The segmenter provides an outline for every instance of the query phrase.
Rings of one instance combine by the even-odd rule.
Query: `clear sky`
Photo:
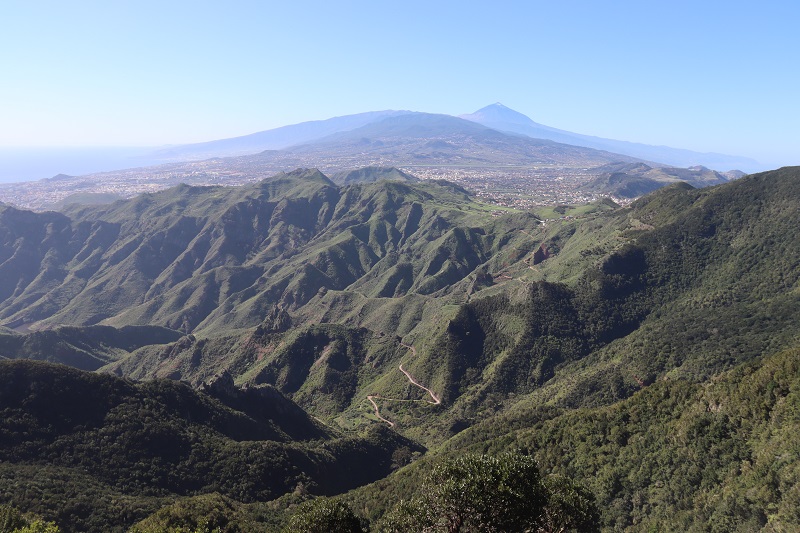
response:
[[[3,0],[0,10],[0,146],[160,145],[195,142],[241,135],[303,121],[381,109],[398,109],[455,114],[467,113],[498,101],[546,125],[576,132],[624,140],[749,156],[770,164],[800,164],[800,1],[770,1],[491,1],[290,1],[74,1]]]

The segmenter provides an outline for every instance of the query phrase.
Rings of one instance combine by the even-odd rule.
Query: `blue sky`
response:
[[[0,14],[0,146],[162,145],[195,142],[241,135],[293,123],[379,109],[405,109],[453,114],[469,113],[497,100],[543,124],[581,133],[625,140],[750,156],[772,165],[800,164],[800,31],[800,3],[795,1],[699,2],[496,1],[492,2],[406,1],[271,2],[263,1],[71,1],[4,0]]]

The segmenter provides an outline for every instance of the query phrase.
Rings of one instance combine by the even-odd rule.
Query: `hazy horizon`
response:
[[[99,172],[159,164],[158,161],[145,157],[150,149],[142,147],[0,147],[0,183],[23,182],[51,178],[59,174],[76,176]]]
[[[0,38],[4,79],[0,93],[0,146],[59,147],[127,147],[189,144],[239,136],[303,122],[384,109],[401,109],[459,115],[498,101],[540,123],[576,133],[645,144],[750,157],[770,166],[798,164],[800,105],[795,94],[800,76],[800,35],[793,29],[800,12],[797,3],[680,2],[654,6],[637,2],[556,4],[544,2],[510,2],[490,8],[447,1],[431,4],[412,0],[401,6],[357,1],[340,5],[322,2],[275,5],[246,0],[223,5],[211,2],[187,2],[118,4],[90,1],[76,6],[48,0],[34,4],[13,0],[5,6],[6,27]]]
[[[166,163],[165,159],[157,157],[156,151],[171,147],[182,146],[178,144],[165,144],[158,146],[0,146],[0,183],[9,183],[31,181],[51,178],[60,174],[74,176],[139,167],[151,166]],[[783,165],[767,161],[758,161],[766,171]],[[616,139],[619,140],[637,142],[630,139]],[[717,168],[721,171],[735,169]],[[323,120],[334,117],[325,117],[318,120]],[[670,148],[684,148],[679,145]],[[723,154],[736,156],[741,154]],[[257,132],[249,132],[244,135]]]

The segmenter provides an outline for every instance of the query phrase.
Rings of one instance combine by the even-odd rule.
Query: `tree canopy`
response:
[[[413,532],[443,532],[447,533],[533,531],[559,531],[570,529],[581,531],[596,531],[599,517],[593,498],[587,490],[564,478],[542,478],[535,460],[530,456],[514,452],[508,452],[495,456],[471,454],[448,460],[434,467],[420,489],[418,496],[409,501],[401,501],[378,526],[379,530],[388,533]]]

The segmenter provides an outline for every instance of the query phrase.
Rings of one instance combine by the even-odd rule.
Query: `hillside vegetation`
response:
[[[221,379],[201,393],[181,383],[167,380],[134,383],[110,376],[87,373],[58,365],[26,361],[0,361],[0,500],[47,517],[70,531],[105,531],[129,525],[179,496],[216,493],[244,502],[273,499],[300,486],[314,494],[334,494],[387,475],[392,467],[392,452],[401,447],[419,450],[415,444],[379,426],[364,434],[343,436],[316,422],[301,409],[268,386],[238,391]]]
[[[793,345],[800,329],[796,291],[800,242],[794,222],[798,193],[791,169],[767,175],[758,175],[714,189],[697,190],[677,184],[623,209],[597,210],[580,218],[542,223],[529,215],[483,216],[468,203],[458,214],[485,225],[471,228],[472,238],[454,242],[463,271],[446,286],[431,294],[418,293],[430,280],[423,275],[417,291],[383,296],[361,290],[372,285],[372,273],[339,290],[318,291],[305,305],[270,310],[257,328],[248,332],[192,338],[170,346],[141,349],[106,368],[117,373],[139,377],[171,376],[198,382],[224,367],[241,383],[270,383],[317,413],[336,417],[344,427],[363,422],[370,409],[364,397],[370,394],[421,401],[426,395],[398,370],[399,364],[443,399],[445,405],[430,407],[421,402],[382,402],[388,417],[429,446],[530,393],[536,401],[569,407],[600,405],[619,400],[664,376],[701,381],[740,362]],[[417,240],[407,239],[397,256],[427,242],[422,233]],[[441,245],[468,233],[456,227],[440,238]]]
[[[665,167],[652,167],[643,163],[612,163],[592,169],[598,175],[586,185],[585,189],[624,198],[637,198],[660,188],[668,184],[683,181],[698,187],[705,187],[725,183],[729,179],[725,174],[700,166],[687,168]]]
[[[545,471],[588,485],[597,499],[601,523],[610,528],[748,531],[765,525],[776,531],[793,529],[798,448],[789,435],[797,429],[797,348],[800,344],[800,240],[796,223],[800,204],[800,168],[784,168],[701,190],[676,182],[623,208],[607,200],[577,210],[558,205],[550,212],[495,212],[450,183],[382,181],[338,186],[317,171],[296,171],[242,189],[181,187],[106,206],[74,207],[64,213],[31,213],[0,207],[0,235],[3,239],[0,315],[8,328],[42,330],[66,323],[74,327],[28,333],[3,331],[4,356],[55,360],[136,379],[178,379],[197,387],[224,371],[227,385],[268,390],[326,422],[319,439],[365,439],[390,457],[378,474],[353,480],[352,487],[407,467],[345,497],[357,515],[376,523],[401,500],[414,497],[428,464],[460,453],[528,450]],[[191,490],[147,493],[156,499],[218,491],[240,512],[294,488],[293,478],[283,487],[253,494],[201,485]],[[310,472],[297,467],[321,493],[334,494],[350,487],[329,485],[324,467]],[[322,463],[338,468],[347,461],[335,454]],[[248,402],[240,397],[232,408],[248,414]],[[266,514],[280,522],[281,503]],[[166,387],[164,380],[150,383],[129,387]],[[307,443],[307,453],[320,453],[318,444]]]
[[[38,331],[28,334],[20,334],[10,330],[0,330],[0,358],[13,359],[28,359],[43,360],[62,363],[79,369],[94,370],[127,355],[144,346],[159,345],[166,345],[180,339],[183,335],[173,330],[156,326],[126,326],[118,329],[108,326],[63,326],[55,329]]]
[[[158,325],[185,332],[255,327],[275,305],[294,312],[323,292],[349,289],[367,297],[392,297],[410,294],[430,295],[464,278],[503,244],[503,235],[469,227],[490,217],[488,212],[470,201],[466,192],[455,185],[424,183],[412,186],[393,181],[339,188],[317,171],[300,171],[266,180],[256,186],[237,188],[203,188],[183,186],[108,206],[77,208],[67,215],[51,212],[37,214],[6,207],[0,211],[0,235],[3,244],[0,268],[0,317],[8,327],[43,327],[57,324]]]
[[[794,348],[735,367],[706,383],[691,383],[684,380],[660,380],[618,403],[604,407],[571,409],[524,403],[484,421],[454,437],[421,460],[383,480],[348,493],[345,499],[360,515],[375,519],[390,510],[398,500],[413,498],[428,471],[444,457],[459,457],[468,452],[481,452],[494,456],[509,450],[528,449],[544,472],[582,481],[596,499],[602,528],[609,531],[790,531],[800,529],[800,467],[797,461],[800,445],[800,349]]]

